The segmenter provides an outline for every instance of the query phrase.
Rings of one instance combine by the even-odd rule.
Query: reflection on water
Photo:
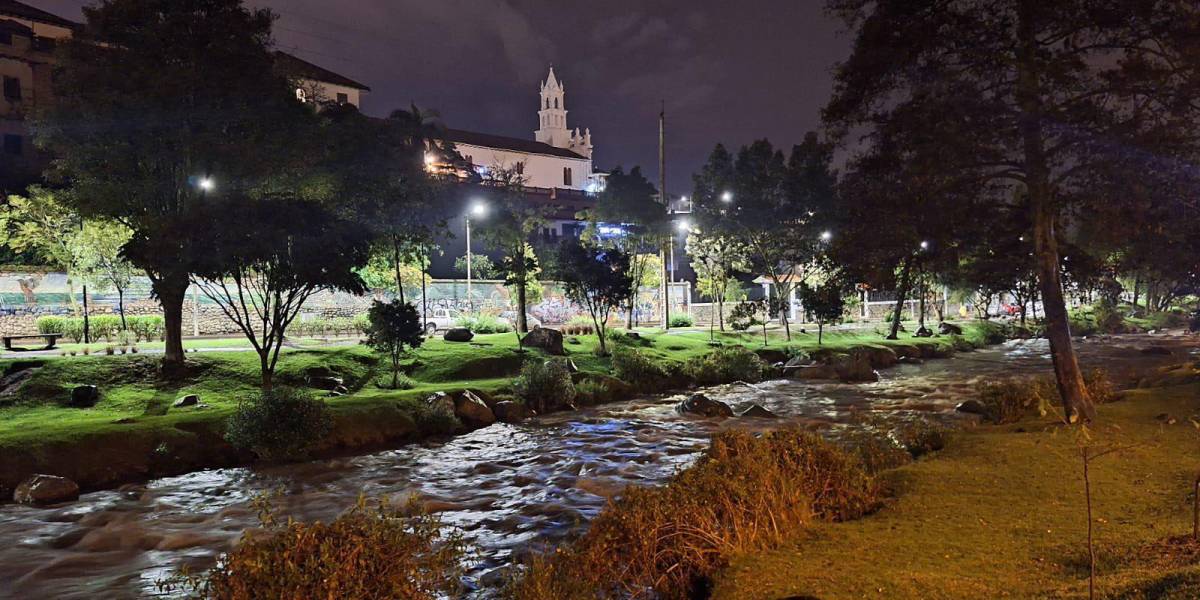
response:
[[[708,394],[736,406],[753,401],[784,417],[777,420],[743,419],[707,420],[677,415],[672,408],[679,398],[637,398],[574,413],[559,413],[519,426],[500,424],[446,441],[408,446],[388,452],[261,469],[240,468],[205,471],[85,495],[77,502],[55,508],[0,505],[0,598],[129,598],[155,595],[155,581],[182,566],[204,569],[257,521],[249,500],[272,489],[284,492],[275,502],[281,513],[303,520],[330,519],[354,504],[359,496],[418,494],[429,508],[462,530],[479,549],[478,563],[471,567],[472,581],[488,583],[515,555],[577,533],[612,496],[628,485],[657,483],[693,459],[715,430],[730,427],[753,429],[793,424],[816,429],[852,423],[865,412],[903,418],[918,414],[952,420],[952,407],[970,394],[979,379],[1045,372],[1050,363],[1045,342],[1013,342],[924,364],[905,364],[881,373],[881,381],[870,384],[816,384],[786,381],[720,386]],[[1103,363],[1119,382],[1131,372],[1154,363],[1180,361],[1181,348],[1174,357],[1142,354],[1137,347],[1152,343],[1183,347],[1196,338],[1161,336],[1117,336],[1080,344],[1084,365]]]

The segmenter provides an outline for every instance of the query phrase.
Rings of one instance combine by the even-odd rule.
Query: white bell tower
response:
[[[567,127],[567,111],[565,107],[565,92],[564,88],[557,79],[551,66],[547,79],[541,83],[540,93],[539,124],[539,129],[534,132],[536,141],[560,148],[567,148],[570,142],[571,134]]]

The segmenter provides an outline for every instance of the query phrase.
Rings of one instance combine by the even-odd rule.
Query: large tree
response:
[[[915,162],[953,181],[973,181],[977,198],[1006,203],[1018,189],[1027,195],[1035,249],[1035,261],[1057,383],[1069,422],[1094,419],[1094,406],[1085,387],[1071,339],[1063,293],[1060,242],[1072,220],[1086,220],[1099,201],[1114,200],[1105,184],[1114,172],[1134,173],[1136,164],[1144,177],[1169,179],[1178,175],[1193,155],[1197,86],[1194,38],[1200,6],[1180,0],[1152,0],[1148,2],[1003,0],[830,0],[829,6],[856,31],[852,55],[837,70],[835,94],[824,112],[828,124],[837,132],[866,131],[868,146],[887,142],[911,151]]]
[[[232,183],[239,188],[267,175],[280,177],[280,167],[306,151],[289,134],[294,124],[312,113],[296,99],[292,85],[275,70],[271,48],[271,12],[247,8],[238,0],[103,0],[84,9],[85,26],[61,46],[55,80],[55,102],[35,120],[37,141],[56,157],[52,175],[73,192],[66,197],[82,215],[111,218],[129,227],[133,236],[124,248],[128,260],[146,271],[165,314],[165,364],[182,364],[182,308],[194,259],[206,249],[187,245],[196,238],[198,209]]]
[[[606,248],[595,244],[573,240],[565,240],[560,246],[555,260],[558,279],[562,282],[567,297],[587,310],[593,321],[598,337],[600,354],[608,355],[607,339],[608,322],[611,312],[624,304],[634,292],[630,270],[631,256],[618,248]]]
[[[670,222],[664,205],[656,200],[657,190],[644,176],[637,165],[627,173],[619,166],[610,171],[604,191],[599,194],[595,206],[587,216],[590,222],[589,237],[601,244],[619,250],[628,257],[631,292],[626,299],[627,323],[628,328],[636,326],[635,307],[638,288],[649,281],[661,282],[662,263],[657,260],[657,252],[670,234]]]
[[[483,182],[483,197],[487,205],[488,216],[479,223],[480,236],[490,245],[503,253],[499,267],[505,278],[505,284],[516,294],[516,334],[528,333],[527,312],[529,289],[538,284],[537,275],[540,270],[537,257],[531,245],[535,233],[546,223],[548,215],[553,207],[528,197],[524,190],[525,178],[514,169],[494,168]]]

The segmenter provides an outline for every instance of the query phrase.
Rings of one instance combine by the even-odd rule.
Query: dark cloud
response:
[[[805,131],[819,127],[819,109],[831,91],[831,67],[848,52],[849,41],[836,35],[841,25],[825,16],[821,0],[695,0],[685,3],[662,0],[346,0],[253,0],[254,5],[269,7],[280,15],[275,35],[281,48],[370,85],[374,91],[364,99],[364,111],[378,116],[411,103],[438,110],[451,126],[529,138],[536,127],[537,86],[551,63],[566,86],[571,125],[593,129],[598,167],[643,165],[647,173],[657,176],[657,117],[661,100],[667,101],[669,192],[690,193],[690,176],[718,140],[734,147],[765,136],[785,149],[801,140]],[[37,6],[77,19],[82,0],[39,0]]]

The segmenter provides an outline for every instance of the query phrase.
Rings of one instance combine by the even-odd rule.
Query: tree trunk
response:
[[[523,272],[521,275],[521,283],[517,287],[517,302],[518,306],[517,317],[517,328],[519,333],[528,333],[526,313],[526,287],[525,283],[526,277]]]
[[[1056,228],[1056,212],[1044,144],[1042,109],[1037,68],[1038,43],[1034,17],[1040,6],[1039,0],[1021,0],[1018,10],[1017,97],[1021,112],[1020,123],[1028,192],[1034,227],[1036,267],[1044,306],[1046,334],[1050,345],[1057,385],[1063,402],[1065,420],[1069,423],[1094,420],[1095,408],[1087,391],[1073,346],[1061,280],[1061,267]]]
[[[269,350],[264,347],[259,353],[260,357],[261,379],[261,388],[264,393],[271,393],[273,382],[273,370],[268,359]]]
[[[788,316],[791,306],[791,286],[783,286],[788,289],[784,289],[777,283],[775,287],[780,298],[777,306],[781,308],[780,315],[781,322],[785,331],[785,340],[791,342],[790,325]],[[794,281],[793,283],[789,285],[794,285]]]
[[[723,333],[725,330],[724,326],[723,313],[723,298],[724,288],[722,288],[721,296],[718,297],[718,310],[717,314],[718,320],[719,328]]]
[[[1135,310],[1138,306],[1140,287],[1140,278],[1135,276],[1134,280],[1133,291],[1132,304]]]
[[[427,311],[427,295],[426,286],[427,268],[429,263],[428,256],[428,250],[426,249],[422,254],[421,277],[421,290],[422,312],[422,324],[427,323],[428,322]]]
[[[920,296],[919,301],[919,316],[918,331],[925,329],[926,298],[926,290],[923,278],[919,286],[920,290],[919,291]]]
[[[185,300],[188,283],[187,273],[170,273],[155,279],[152,283],[152,288],[162,307],[164,315],[164,324],[163,339],[165,344],[163,360],[164,367],[181,367],[184,362],[184,353],[182,345],[183,304]]]
[[[127,330],[126,316],[124,310],[123,291],[124,293],[123,287],[116,287],[118,294],[118,310],[121,322],[121,328],[123,332]]]
[[[400,252],[400,245],[398,240],[393,237],[393,256],[398,297],[401,303],[405,303],[405,298],[402,283]]]
[[[822,345],[823,341],[823,322],[818,321],[818,346]]]
[[[897,291],[897,298],[892,317],[892,321],[889,334],[886,339],[894,340],[898,339],[898,334],[904,305],[911,279],[911,258],[904,258],[899,285]]]

